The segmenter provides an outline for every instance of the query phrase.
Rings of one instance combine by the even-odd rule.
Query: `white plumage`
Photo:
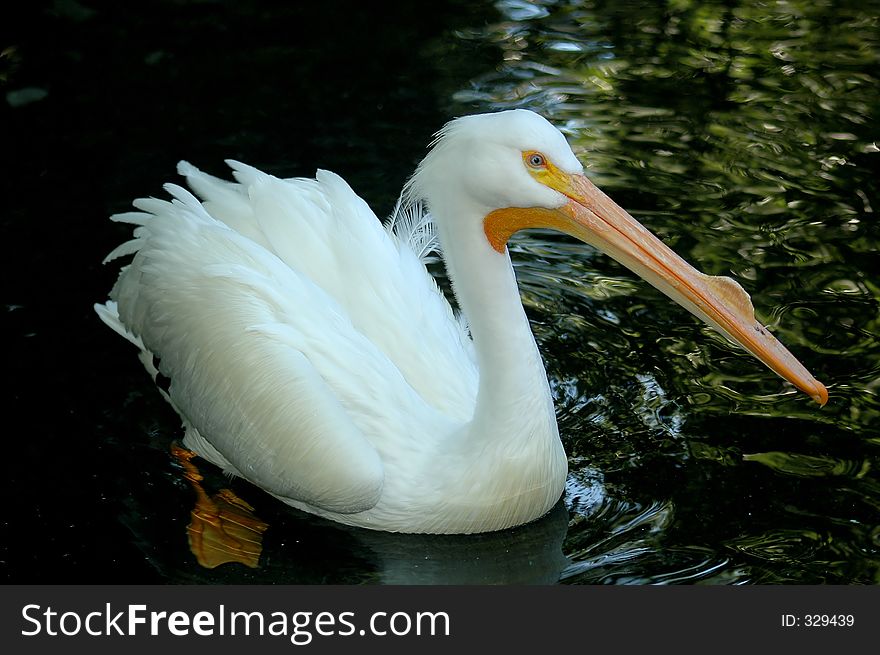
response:
[[[134,238],[113,251],[107,259],[133,254],[105,305],[95,306],[102,320],[139,347],[147,371],[170,379],[167,396],[186,424],[185,445],[230,473],[245,478],[293,506],[351,525],[404,532],[474,532],[505,528],[542,516],[561,495],[567,468],[543,366],[519,299],[509,256],[493,242],[492,211],[509,207],[559,212],[572,201],[557,179],[580,179],[581,166],[558,131],[532,112],[517,111],[460,119],[448,125],[410,183],[395,219],[386,227],[338,175],[319,170],[315,179],[279,179],[237,162],[230,162],[236,183],[222,181],[181,162],[179,170],[199,199],[178,185],[165,185],[174,200],[141,199],[134,203],[138,211],[113,217],[135,225]],[[457,318],[424,265],[438,240],[468,327]],[[547,166],[532,170],[527,154],[539,151]],[[422,201],[432,209],[437,231],[421,210]]]

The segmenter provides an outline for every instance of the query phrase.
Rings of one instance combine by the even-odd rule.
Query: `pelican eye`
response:
[[[540,153],[535,152],[527,155],[527,162],[530,167],[535,168],[544,168],[546,165],[546,160],[545,156]]]

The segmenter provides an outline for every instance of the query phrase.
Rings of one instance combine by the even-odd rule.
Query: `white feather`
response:
[[[422,263],[427,264],[435,262],[439,259],[440,247],[436,229],[429,213],[425,210],[423,202],[419,200],[409,202],[401,195],[385,228],[395,236],[402,246],[411,250]]]

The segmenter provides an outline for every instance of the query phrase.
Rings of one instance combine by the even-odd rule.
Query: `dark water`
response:
[[[5,508],[0,519],[0,575],[9,582],[322,582],[790,583],[875,584],[880,581],[880,280],[878,223],[880,8],[876,2],[699,3],[569,2],[432,3],[431,13],[352,2],[311,7],[296,3],[156,2],[139,12],[115,3],[62,1],[29,7],[0,43],[4,155],[2,230],[6,359]],[[453,115],[511,107],[538,109],[565,131],[595,182],[702,271],[734,276],[751,294],[759,316],[830,389],[829,404],[819,408],[609,259],[561,236],[538,232],[518,236],[511,247],[526,307],[547,363],[571,470],[565,501],[540,522],[502,533],[468,537],[411,537],[345,529],[293,511],[251,487],[203,466],[209,491],[230,485],[269,524],[258,569],[233,564],[204,570],[188,550],[186,531],[193,494],[168,448],[180,435],[179,422],[152,387],[129,347],[97,322],[90,303],[104,299],[115,274],[98,262],[127,232],[105,219],[140,195],[159,194],[181,157],[219,174],[225,157],[240,159],[281,175],[310,175],[318,166],[340,172],[383,216],[436,128]]]

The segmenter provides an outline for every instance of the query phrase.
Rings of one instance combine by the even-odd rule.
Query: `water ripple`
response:
[[[880,239],[876,113],[880,100],[876,63],[880,55],[880,29],[870,11],[824,3],[729,6],[698,2],[652,7],[630,2],[527,2],[501,0],[499,22],[460,35],[464,41],[490,43],[500,50],[500,63],[454,95],[460,113],[524,107],[541,111],[566,133],[593,180],[674,248],[706,272],[733,276],[751,293],[760,318],[829,386],[831,401],[822,410],[599,252],[541,230],[516,237],[510,246],[524,301],[546,360],[563,436],[572,458],[567,498],[571,521],[564,549],[571,562],[561,577],[568,583],[676,583],[877,582],[879,554],[875,512],[880,506],[877,460],[880,440],[880,302],[876,260]]]

